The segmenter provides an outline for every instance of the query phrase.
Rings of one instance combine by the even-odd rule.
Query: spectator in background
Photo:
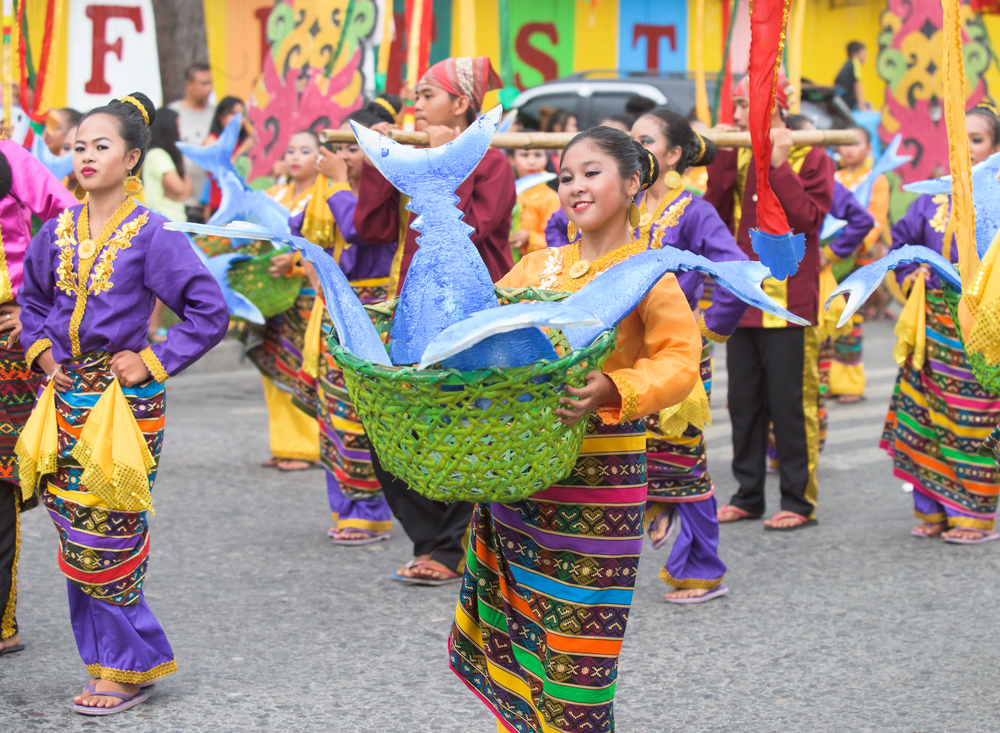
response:
[[[224,129],[235,115],[245,113],[245,105],[241,99],[231,96],[226,96],[218,104],[211,125],[209,133],[205,139],[204,145],[213,145],[221,135]],[[199,199],[200,203],[207,206],[204,215],[206,221],[221,204],[221,190],[211,174],[207,174],[206,181]],[[256,141],[250,131],[249,125],[244,121],[241,127],[237,145],[231,158],[234,162],[241,155],[249,153]]]
[[[558,193],[545,183],[540,183],[518,195],[514,212],[510,240],[513,258],[515,262],[528,253],[546,247],[545,228],[551,215],[560,208]],[[515,149],[509,154],[517,179],[543,172],[547,169],[547,158],[546,151],[541,149]]]
[[[647,97],[638,94],[630,97],[626,103],[625,112],[637,119],[649,112],[657,106],[657,103]]]
[[[629,134],[636,118],[630,114],[625,113],[623,114],[613,114],[601,120],[597,125],[611,127],[617,129]]]
[[[209,133],[215,112],[215,105],[209,102],[214,88],[210,67],[204,63],[194,63],[185,72],[185,97],[170,103],[167,107],[178,114],[180,122],[180,142],[202,146]],[[187,217],[189,221],[198,222],[204,221],[202,208],[199,202],[199,196],[205,181],[205,172],[196,166],[189,160],[185,160],[187,170],[192,182],[192,192],[184,202],[187,209]]]
[[[851,41],[847,46],[848,59],[837,75],[834,82],[837,92],[851,110],[867,110],[871,107],[864,99],[861,79],[862,65],[866,62],[867,52],[865,45],[858,41]]]
[[[65,145],[67,134],[71,129],[75,129],[82,116],[77,110],[70,108],[51,110],[48,116],[47,123],[43,137],[44,143],[54,155],[62,155],[69,150]]]
[[[577,115],[562,109],[554,111],[548,120],[548,132],[569,132],[576,133],[579,131]]]

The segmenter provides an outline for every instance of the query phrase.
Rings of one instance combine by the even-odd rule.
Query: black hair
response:
[[[183,177],[185,173],[183,156],[177,146],[179,138],[178,124],[179,114],[168,107],[162,107],[157,113],[154,121],[150,126],[151,139],[149,149],[160,148],[168,153],[176,168],[179,175]]]
[[[366,108],[361,108],[350,113],[341,120],[341,125],[351,121],[356,122],[361,125],[369,128],[383,121],[382,119]]]
[[[640,191],[647,189],[657,180],[659,169],[655,157],[646,150],[638,141],[634,141],[629,135],[615,128],[604,126],[596,126],[579,133],[564,148],[560,161],[561,165],[567,151],[576,144],[587,140],[591,141],[607,155],[615,160],[622,178],[627,179],[637,172],[640,172]]]
[[[629,131],[634,124],[637,118],[634,115],[626,113],[622,113],[620,114],[613,114],[607,115],[602,119],[617,122],[624,125]]]
[[[784,119],[785,123],[788,128],[793,131],[804,130],[806,123],[816,125],[809,117],[799,114],[785,114]]]
[[[707,165],[714,161],[717,152],[714,143],[696,132],[685,117],[664,107],[656,107],[646,114],[655,118],[661,125],[663,132],[667,139],[669,147],[678,146],[682,149],[682,155],[676,167],[677,173],[683,173],[686,168]]]
[[[385,93],[378,96],[372,101],[368,103],[364,110],[370,114],[377,118],[377,122],[387,122],[391,124],[395,124],[396,118],[402,110],[402,99],[397,95]],[[392,113],[383,104],[385,104],[392,108]],[[472,122],[476,119],[473,117]]]
[[[1000,146],[1000,120],[992,104],[988,103],[982,103],[973,108],[966,113],[967,115],[974,115],[983,117],[988,123],[990,128],[992,147]]]
[[[209,133],[217,137],[221,135],[224,128],[222,120],[225,116],[229,115],[237,105],[246,106],[242,99],[232,96],[228,96],[220,100],[216,108],[211,125]],[[239,141],[242,142],[245,138],[246,134],[246,130],[241,127]]]
[[[92,115],[105,114],[116,119],[120,135],[124,142],[126,152],[136,149],[140,150],[140,156],[134,168],[128,172],[131,176],[141,169],[150,143],[151,135],[149,127],[156,120],[156,108],[148,97],[140,92],[133,92],[127,96],[137,101],[146,113],[146,118],[137,106],[130,101],[112,100],[106,105],[92,109],[82,116],[79,125]]]
[[[572,112],[562,109],[556,109],[548,119],[547,123],[548,131],[553,132],[556,125],[560,127],[561,131],[565,131],[565,128],[568,122],[571,117],[576,118],[576,114]]]
[[[185,81],[193,81],[197,73],[204,72],[210,72],[211,68],[209,64],[204,62],[195,62],[187,67],[185,71]]]
[[[65,117],[69,128],[76,126],[78,126],[83,116],[83,114],[75,109],[67,107],[58,110],[59,113]]]
[[[853,57],[857,53],[866,48],[865,44],[857,40],[853,40],[847,44],[846,50],[849,58]]]
[[[626,102],[625,109],[626,113],[630,114],[637,118],[649,112],[657,106],[654,101],[645,96],[636,94],[629,97]]]
[[[859,131],[864,139],[865,143],[869,145],[871,144],[871,134],[869,130],[863,127],[859,126],[853,126],[848,129]]]

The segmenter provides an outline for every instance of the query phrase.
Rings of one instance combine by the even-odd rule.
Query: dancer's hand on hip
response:
[[[153,377],[142,359],[136,352],[126,350],[117,353],[112,356],[109,363],[112,372],[123,387],[130,387],[145,383]]]

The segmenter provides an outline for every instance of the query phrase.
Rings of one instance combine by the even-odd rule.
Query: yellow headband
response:
[[[649,158],[650,168],[649,178],[648,182],[644,185],[642,185],[640,190],[645,190],[652,185],[652,175],[655,168],[655,161],[653,155],[647,151],[647,154]]]
[[[700,151],[698,156],[694,162],[698,165],[703,160],[706,150],[705,138],[696,132],[695,134],[699,142],[700,146]]]
[[[994,115],[1000,117],[1000,113],[994,104],[988,101],[983,101],[976,105],[976,108],[986,109]]]
[[[147,127],[149,126],[150,122],[148,113],[140,101],[130,95],[126,95],[119,99],[119,102],[131,104],[139,110]]]
[[[382,107],[386,110],[395,118],[396,116],[396,112],[390,103],[383,98],[379,97],[372,101]]]

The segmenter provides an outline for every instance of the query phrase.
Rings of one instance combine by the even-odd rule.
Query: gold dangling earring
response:
[[[633,197],[629,208],[629,212],[628,216],[630,227],[634,229],[640,225],[641,219],[639,210],[635,202],[635,197]]]
[[[683,186],[683,177],[675,170],[670,170],[664,176],[664,183],[668,189],[675,190]]]
[[[577,229],[574,223],[570,221],[567,225],[567,236],[570,243],[572,243],[576,240],[577,236]]]
[[[140,177],[134,175],[130,175],[123,181],[123,190],[128,196],[135,197],[142,193],[143,189],[143,184]]]

